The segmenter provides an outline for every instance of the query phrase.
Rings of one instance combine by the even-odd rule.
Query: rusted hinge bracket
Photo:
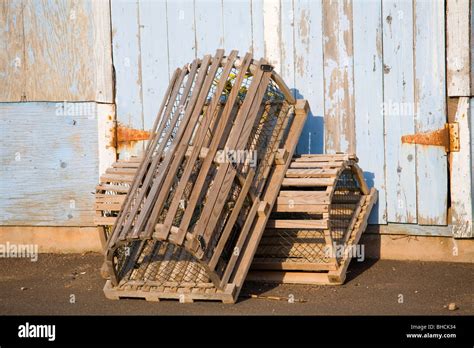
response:
[[[446,152],[459,152],[460,148],[459,131],[459,123],[446,123],[444,127],[440,129],[433,131],[424,133],[420,133],[409,135],[405,135],[401,137],[402,143],[425,145],[439,146],[443,146]]]

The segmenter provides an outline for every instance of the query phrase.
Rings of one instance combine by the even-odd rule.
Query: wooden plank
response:
[[[24,37],[23,8],[24,0],[5,0],[0,9],[0,83],[3,87],[0,90],[0,101],[4,102],[15,101],[23,101],[26,97],[26,92],[25,88],[27,76],[25,72],[27,69],[24,59]]]
[[[292,162],[290,166],[290,168],[308,168],[312,169],[319,168],[323,169],[325,168],[329,169],[330,168],[340,168],[341,164],[341,162]]]
[[[95,101],[103,103],[114,103],[114,75],[112,61],[112,50],[111,16],[111,9],[110,0],[101,0],[97,1],[91,1],[91,18],[93,25],[88,28],[93,31],[93,74],[95,85]],[[79,47],[80,55],[85,59],[90,59],[89,55],[84,55],[83,47]],[[81,78],[81,84],[86,81]],[[81,99],[85,101],[90,99]],[[54,97],[59,98],[56,94]]]
[[[444,2],[438,1],[426,1],[416,0],[414,4],[415,26],[415,107],[416,111],[415,122],[415,128],[417,133],[432,131],[442,128],[447,121],[445,60],[445,11]],[[448,177],[447,158],[444,148],[436,146],[416,145],[417,208],[417,223],[424,225],[447,225]]]
[[[101,203],[109,202],[110,203],[123,203],[125,200],[126,195],[105,194],[104,194],[96,194],[96,202]]]
[[[113,162],[112,167],[117,168],[132,168],[137,169],[140,165],[140,163],[138,162],[132,162],[126,161],[124,162],[118,161],[114,163]]]
[[[213,52],[218,48],[224,48],[224,23],[223,18],[222,3],[218,3],[207,0],[197,0],[194,2],[195,20],[196,42],[196,47],[197,57]],[[233,47],[228,50],[234,49],[236,47]]]
[[[324,229],[328,228],[328,222],[326,219],[316,220],[299,220],[293,219],[291,220],[268,220],[266,227],[268,228],[287,229]]]
[[[354,152],[355,148],[354,92],[353,69],[353,63],[352,2],[348,0],[332,1],[323,1],[323,54],[325,110],[325,149],[326,153],[343,152]]]
[[[101,191],[111,191],[119,193],[127,193],[129,190],[129,186],[117,185],[113,185],[104,184],[96,186],[96,190]]]
[[[96,105],[98,128],[98,150],[99,166],[98,171],[99,175],[104,173],[116,160],[116,149],[114,140],[115,134],[115,104],[105,104],[101,103]]]
[[[297,98],[306,98],[311,106],[311,112],[308,117],[299,141],[297,149],[297,153],[324,153],[324,76],[323,71],[322,4],[322,0],[299,0],[294,2],[295,70],[295,94]]]
[[[169,36],[167,24],[166,0],[138,0],[139,12],[139,24],[140,46],[142,99],[143,113],[143,126],[145,130],[150,130],[157,115],[159,104],[156,102],[164,97],[172,71],[179,66],[168,66]]]
[[[328,162],[343,162],[347,159],[347,155],[342,156],[334,155],[306,155],[304,156],[298,157],[294,157],[293,160],[295,162],[321,162],[325,163]]]
[[[265,55],[264,25],[264,19],[263,12],[264,0],[251,0],[252,36],[252,54],[256,57],[264,57]]]
[[[328,278],[327,273],[291,272],[263,271],[253,271],[248,274],[247,280],[254,281],[261,281],[274,283],[295,284],[324,285],[332,284]]]
[[[95,213],[93,209],[95,187],[98,181],[98,135],[96,113],[88,114],[96,110],[96,103],[80,103],[69,113],[62,113],[62,103],[6,103],[0,104],[0,127],[3,135],[0,155],[3,160],[0,170],[0,194],[2,198],[0,202],[0,225],[59,226],[93,226]]]
[[[97,210],[119,211],[121,209],[122,203],[96,203],[94,209]]]
[[[105,170],[105,173],[110,174],[118,174],[127,175],[133,177],[137,170],[135,168],[117,167],[110,167]]]
[[[273,65],[276,71],[281,72],[281,42],[282,40],[281,35],[275,35],[275,33],[281,33],[281,1],[263,0],[263,10],[264,32],[264,47],[265,57],[271,65]]]
[[[387,222],[417,223],[416,188],[416,153],[414,145],[401,144],[401,136],[408,134],[414,134],[415,130],[414,123],[414,99],[413,32],[413,5],[411,1],[398,1],[390,0],[384,2],[382,7],[383,13],[383,49],[384,71],[384,105],[386,180]]]
[[[471,82],[471,96],[473,96],[474,94],[474,2],[471,1],[470,14],[470,25],[471,23],[470,32],[470,44],[471,50],[470,55],[471,63],[470,61],[471,67],[471,74],[470,78]]]
[[[280,30],[279,35],[281,36],[280,49],[280,69],[278,72],[280,76],[289,87],[293,95],[295,95],[295,58],[294,53],[295,49],[294,38],[294,17],[293,0],[281,0],[280,3],[281,8],[280,17]],[[270,31],[274,34],[274,29],[266,29]]]
[[[458,107],[454,121],[459,123],[460,139],[461,142],[460,151],[451,153],[451,194],[453,235],[457,238],[473,238],[473,228],[472,224],[473,218],[473,205],[472,198],[473,189],[472,178],[473,164],[472,141],[473,137],[472,128],[472,120],[474,112],[474,98],[463,97],[459,99]]]
[[[252,47],[251,0],[240,0],[238,1],[228,1],[222,2],[223,33],[224,37],[223,44],[224,49],[228,52],[235,49],[241,52],[248,52],[252,50]],[[213,12],[215,12],[216,3],[213,3]],[[214,27],[212,30],[216,30]]]
[[[471,10],[470,5],[470,1],[466,0],[448,0],[446,3],[446,62],[447,75],[446,77],[447,93],[448,97],[457,96],[469,96],[472,94],[471,87],[471,65],[470,48],[472,41],[471,35],[470,20]]]
[[[103,217],[94,217],[94,223],[95,225],[104,226],[113,226],[117,218],[115,217],[105,217],[101,216]]]
[[[292,186],[305,187],[321,187],[330,186],[334,185],[335,179],[336,178],[285,178],[282,183],[283,188],[284,187]]]
[[[281,190],[279,193],[278,198],[293,198],[302,197],[311,198],[315,200],[323,200],[330,196],[329,195],[326,191],[297,191],[285,190]]]
[[[124,0],[111,1],[113,59],[115,71],[115,98],[117,117],[118,122],[128,127],[136,129],[144,129],[143,106],[142,77],[141,68],[142,70],[141,59],[139,9],[138,2]],[[143,141],[133,143],[123,143],[118,151],[120,158],[125,158],[142,153],[144,149]]]
[[[194,2],[185,0],[177,0],[173,1],[167,1],[167,17],[168,33],[170,33],[168,39],[170,43],[169,48],[169,64],[170,68],[180,67],[186,64],[193,59],[197,57],[196,52],[194,6]],[[212,52],[207,52],[207,54],[211,54]]]
[[[273,262],[275,261],[268,262],[260,261],[257,257],[252,263],[251,270],[259,270],[257,269],[266,270],[284,270],[289,271],[293,270],[300,271],[321,271],[336,270],[337,266],[331,263],[320,263],[296,262]]]
[[[181,301],[179,303],[191,303],[196,300],[215,301],[220,301],[224,303],[235,303],[236,299],[234,287],[232,284],[227,285],[224,290],[216,290],[215,288],[197,287],[193,287],[188,293],[184,288],[168,287],[153,287],[146,291],[142,288],[136,290],[113,287],[110,281],[107,282],[104,288],[104,293],[107,298],[116,300],[122,297],[127,298],[143,298],[148,301],[158,302],[161,299]]]
[[[105,174],[100,177],[100,181],[103,182],[110,182],[108,183],[117,182],[130,183],[132,182],[134,177],[129,175],[111,174]]]
[[[385,191],[385,177],[384,120],[381,113],[381,105],[383,105],[383,68],[382,45],[382,1],[378,0],[364,1],[360,0],[353,3],[354,56],[354,84],[355,108],[356,150],[360,158],[361,166],[364,170],[364,177],[369,186],[377,188],[379,192],[379,199],[371,214],[370,223],[386,223],[387,205]],[[372,93],[367,93],[368,89]]]
[[[333,177],[338,173],[339,169],[288,169],[286,173],[286,178],[322,178]]]
[[[13,102],[24,101],[57,101],[61,100],[74,101],[92,101],[113,103],[112,62],[110,40],[110,17],[108,1],[89,1],[77,2],[69,0],[60,2],[8,1],[2,8],[0,19],[0,34],[2,45],[0,60],[4,74],[0,74],[0,84],[6,87],[0,91],[0,100]]]

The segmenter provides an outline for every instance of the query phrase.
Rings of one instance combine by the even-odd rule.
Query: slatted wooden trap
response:
[[[346,271],[352,256],[362,251],[354,248],[366,227],[369,214],[377,196],[375,189],[368,190],[355,156],[339,154],[337,155],[305,155],[295,157],[286,173],[277,200],[254,258],[252,268],[257,271],[250,273],[249,280],[312,284],[342,284],[345,279]]]
[[[175,72],[160,109],[143,158],[139,164],[106,243],[106,265],[109,278],[104,290],[108,298],[143,297],[149,300],[179,299],[185,302],[200,299],[213,299],[225,302],[234,302],[243,283],[270,211],[293,153],[308,111],[306,102],[295,100],[284,83],[264,60],[254,61],[249,53],[240,59],[234,50],[225,58],[223,50],[217,50],[215,57],[205,56]],[[100,198],[106,201],[108,194],[110,186],[124,186],[105,181]],[[113,216],[115,207],[107,211],[102,204],[101,209]],[[111,205],[118,202],[111,199]]]

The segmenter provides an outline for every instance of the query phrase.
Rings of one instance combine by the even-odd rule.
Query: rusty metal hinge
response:
[[[444,127],[440,129],[434,131],[409,135],[405,135],[401,137],[402,143],[425,145],[439,146],[443,146],[446,152],[459,152],[460,148],[459,131],[459,123],[446,123]]]

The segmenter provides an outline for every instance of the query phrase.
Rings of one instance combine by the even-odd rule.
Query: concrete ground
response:
[[[386,260],[357,262],[351,264],[345,285],[328,287],[317,286],[246,283],[237,305],[227,305],[216,302],[196,302],[192,304],[183,304],[176,301],[148,302],[137,299],[113,301],[105,298],[102,291],[105,282],[98,273],[103,258],[98,254],[40,254],[37,263],[26,259],[0,259],[0,314],[54,315],[100,314],[199,315],[340,315],[388,314],[429,315],[474,315],[474,264],[402,261],[390,261]],[[247,298],[251,293],[263,296],[280,296],[282,300],[258,298]],[[283,298],[294,295],[296,302],[291,304]],[[452,302],[459,308],[451,312],[447,306]]]

